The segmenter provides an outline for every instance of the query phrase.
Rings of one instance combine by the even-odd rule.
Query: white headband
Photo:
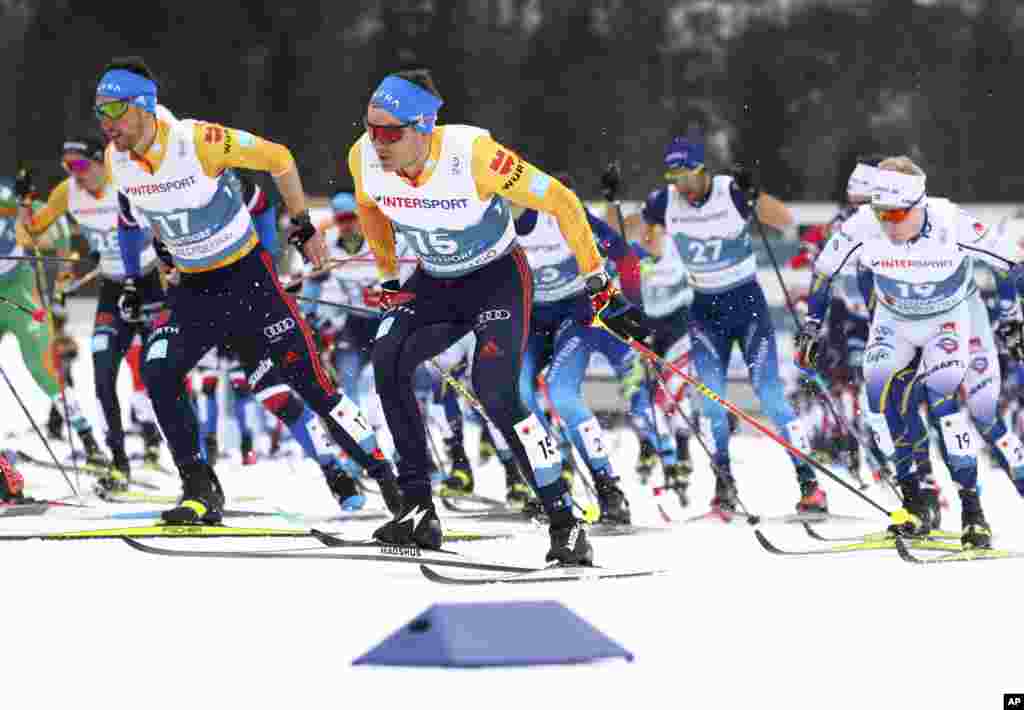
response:
[[[849,177],[847,188],[847,194],[852,195],[867,196],[872,194],[873,188],[876,181],[876,175],[879,171],[876,167],[862,163],[858,163]]]
[[[880,169],[876,171],[875,183],[871,192],[873,205],[889,208],[907,208],[917,205],[924,199],[926,178],[920,175],[910,175],[890,170]]]

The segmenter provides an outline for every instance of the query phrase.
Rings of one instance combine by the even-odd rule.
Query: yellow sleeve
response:
[[[268,172],[275,177],[279,177],[295,169],[295,160],[286,146],[269,141],[244,131],[215,124],[197,121],[194,126],[194,142],[199,160],[208,176],[215,177],[228,168],[242,168]]]
[[[556,217],[561,232],[575,255],[581,274],[590,274],[602,268],[603,261],[597,248],[583,205],[574,193],[558,181],[524,160],[514,152],[498,143],[489,136],[480,136],[473,144],[472,171],[481,200],[497,193],[514,204],[551,214]]]
[[[361,230],[376,258],[380,280],[383,281],[399,279],[396,245],[393,226],[389,218],[381,212],[374,201],[363,189],[361,174],[361,155],[360,144],[358,140],[349,151],[348,166],[355,185],[356,210]]]
[[[30,219],[24,223],[24,228],[32,235],[37,235],[43,233],[60,217],[67,213],[69,204],[69,182],[71,178],[65,178],[51,193],[45,205],[40,209],[33,212]]]

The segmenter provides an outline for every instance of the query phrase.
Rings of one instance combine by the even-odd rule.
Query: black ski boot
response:
[[[383,455],[378,449],[373,455],[375,459],[380,460],[382,464],[372,469],[367,469],[367,474],[376,481],[387,508],[392,515],[397,515],[405,509],[402,493],[399,487],[393,466],[390,462],[383,459]]]
[[[141,424],[142,435],[144,442],[144,463],[150,466],[155,466],[159,465],[160,459],[160,451],[162,440],[158,429],[155,423],[151,422],[145,422]]]
[[[896,522],[887,529],[890,534],[908,537],[926,537],[932,528],[929,507],[921,486],[920,479],[916,476],[910,476],[899,481],[898,483],[903,501],[903,507],[892,515],[898,520],[903,519],[905,522]]]
[[[404,507],[396,514],[394,519],[377,529],[373,534],[374,539],[388,545],[413,546],[435,550],[441,549],[443,538],[442,528],[429,492],[425,496],[409,497]]]
[[[204,443],[206,451],[207,461],[210,466],[215,466],[219,457],[219,451],[218,442],[216,434],[208,434],[204,436]]]
[[[679,499],[681,508],[689,506],[688,489],[692,468],[685,462],[681,461],[677,463],[665,465],[664,468],[665,483],[664,488],[675,492]]]
[[[600,522],[608,524],[616,524],[629,525],[631,521],[631,515],[628,501],[620,488],[617,480],[608,475],[599,473],[594,475],[594,479],[600,506]]]
[[[222,521],[225,497],[218,479],[212,467],[204,461],[196,461],[179,468],[182,480],[182,496],[177,507],[162,513],[161,518],[165,523],[179,525],[217,525]]]
[[[242,466],[247,466],[254,465],[257,461],[257,457],[254,448],[252,434],[243,434],[241,437],[240,448]]]
[[[108,492],[122,492],[128,489],[131,476],[131,466],[130,461],[125,451],[123,444],[112,444],[108,441],[112,456],[109,473],[98,477],[98,483]]]
[[[481,465],[486,464],[490,459],[496,455],[496,448],[488,426],[485,422],[482,427],[479,448],[479,461]]]
[[[726,468],[719,467],[716,471],[716,479],[715,494],[710,503],[711,511],[720,515],[725,518],[730,514],[736,512],[738,505],[738,496],[735,481],[730,471]]]
[[[530,489],[523,479],[514,460],[502,461],[505,468],[506,488],[506,501],[508,505],[514,508],[521,508],[525,506],[530,497]]]
[[[930,528],[934,530],[941,528],[942,516],[942,508],[939,488],[931,484],[926,479],[921,486],[921,495],[929,518]]]
[[[474,480],[472,468],[461,442],[454,439],[449,439],[445,441],[451,465],[449,476],[442,481],[440,494],[443,496],[452,495],[452,496],[472,493],[474,489]]]
[[[24,494],[24,480],[21,474],[16,470],[11,462],[4,454],[0,453],[0,503],[11,504],[18,504],[26,501]]]
[[[800,478],[799,483],[801,497],[796,506],[797,513],[820,513],[824,514],[828,512],[827,502],[827,498],[824,490],[820,488],[815,478]]]
[[[688,470],[688,472],[692,472],[693,468],[689,447],[690,435],[682,432],[677,432],[675,436],[677,451],[678,462]]]
[[[365,506],[366,498],[359,489],[355,480],[343,470],[339,462],[334,461],[322,467],[328,487],[340,506],[342,511],[349,512],[361,510]]]
[[[85,451],[86,463],[92,467],[103,468],[109,468],[111,464],[103,453],[90,430],[86,430],[78,433],[78,435]]]
[[[976,489],[964,489],[959,492],[962,508],[962,526],[961,543],[964,548],[991,548],[992,531],[986,521],[980,504],[980,500]]]
[[[55,440],[59,440],[63,439],[63,429],[64,419],[55,402],[51,404],[47,421],[47,433],[49,438]]]
[[[564,518],[558,522],[552,521],[549,527],[551,546],[545,558],[547,562],[555,562],[561,565],[574,566],[593,566],[593,549],[588,540],[585,527],[582,522],[577,520],[570,513],[557,517]]]
[[[637,463],[636,468],[641,484],[647,485],[654,466],[657,461],[657,452],[654,446],[645,439],[641,441],[640,450]]]

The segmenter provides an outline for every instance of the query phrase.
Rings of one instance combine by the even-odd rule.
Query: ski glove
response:
[[[142,321],[142,306],[141,297],[137,290],[136,283],[134,278],[126,278],[122,286],[121,293],[118,298],[117,304],[122,320],[128,323],[138,323]]]
[[[805,371],[812,372],[816,371],[820,354],[820,335],[821,323],[813,319],[807,319],[803,324],[795,337],[795,354],[794,359],[798,368]]]
[[[997,333],[1003,340],[1006,346],[1010,358],[1019,363],[1024,361],[1024,321],[1014,320],[1007,320],[1000,323],[997,328]]]
[[[379,307],[383,311],[389,311],[414,299],[416,294],[406,292],[401,290],[401,286],[397,279],[381,282],[379,289],[373,290],[364,290],[364,303],[371,308]]]
[[[749,206],[753,208],[761,191],[755,175],[750,169],[742,166],[736,166],[732,173],[733,180],[736,186],[744,196]]]
[[[621,177],[618,162],[611,162],[601,176],[601,187],[604,198],[609,202],[614,202],[618,193],[621,182]]]
[[[29,202],[36,191],[31,171],[27,168],[23,167],[17,171],[15,179],[15,195],[20,203],[25,204]]]
[[[288,231],[287,241],[303,255],[303,259],[308,261],[303,251],[305,245],[317,232],[311,221],[309,214],[305,212],[297,216],[290,219],[290,227]]]
[[[605,273],[599,273],[589,277],[586,282],[586,289],[593,311],[592,326],[603,327],[627,342],[635,339],[642,340],[650,334],[650,329],[645,325],[643,314],[616,289]]]

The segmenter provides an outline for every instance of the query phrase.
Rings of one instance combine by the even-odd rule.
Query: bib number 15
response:
[[[441,230],[432,231],[406,228],[402,232],[407,239],[414,242],[415,249],[423,256],[435,255],[449,256],[455,254],[459,248],[458,242],[454,239],[450,238],[452,233]]]

